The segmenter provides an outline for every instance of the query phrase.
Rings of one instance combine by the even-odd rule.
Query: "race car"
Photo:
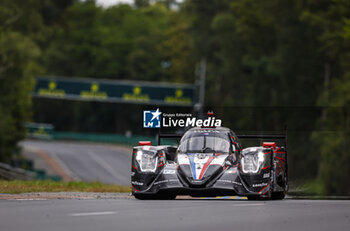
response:
[[[239,196],[246,196],[249,200],[272,199],[283,199],[288,189],[288,177],[287,152],[286,148],[287,138],[286,134],[280,135],[237,135],[230,129],[223,127],[195,127],[190,129],[182,135],[159,135],[157,146],[152,146],[150,141],[140,141],[139,146],[133,147],[131,174],[132,195],[138,199],[174,199],[178,195],[188,195],[194,197]],[[269,142],[263,142],[261,146],[243,148],[239,139],[246,139],[269,140]],[[177,137],[181,138],[178,146],[160,145],[162,138],[172,138]],[[277,141],[282,141],[282,145],[276,146]]]

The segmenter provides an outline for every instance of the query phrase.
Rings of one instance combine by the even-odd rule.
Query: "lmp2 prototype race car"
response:
[[[246,196],[249,200],[268,199],[283,199],[288,188],[286,135],[237,135],[229,129],[224,127],[210,128],[194,127],[185,132],[180,141],[179,146],[160,145],[161,138],[174,137],[182,137],[177,135],[159,135],[158,146],[152,146],[150,141],[140,141],[139,146],[133,147],[131,175],[132,194],[138,199],[174,199],[178,195],[188,195],[194,197],[239,196]],[[257,147],[250,147],[242,149],[239,139],[249,139],[270,140]],[[284,146],[275,146],[278,140],[284,140]]]

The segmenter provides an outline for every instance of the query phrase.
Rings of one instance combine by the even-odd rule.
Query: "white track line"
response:
[[[112,211],[104,211],[102,212],[94,212],[78,213],[73,213],[67,215],[69,216],[91,216],[106,215],[116,214],[118,212]]]

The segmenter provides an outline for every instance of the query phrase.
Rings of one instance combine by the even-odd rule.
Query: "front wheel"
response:
[[[284,199],[286,194],[285,191],[281,191],[283,192],[276,192],[272,193],[271,198],[273,200],[280,200]]]
[[[255,195],[247,196],[248,200],[268,200],[272,199],[272,195],[271,197],[269,193],[268,195]]]
[[[252,196],[247,196],[248,200],[261,200],[261,197],[258,195],[250,195]]]
[[[134,196],[136,199],[143,200],[174,200],[176,197],[176,195],[171,194],[167,195],[159,194],[134,194]]]

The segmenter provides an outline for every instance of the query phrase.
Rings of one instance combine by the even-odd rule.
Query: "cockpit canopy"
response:
[[[201,130],[192,130],[187,132],[183,137],[180,142],[178,149],[178,153],[229,153],[230,151],[234,151],[234,146],[232,145],[228,135],[226,132],[222,132],[215,130],[205,130],[199,129]]]

